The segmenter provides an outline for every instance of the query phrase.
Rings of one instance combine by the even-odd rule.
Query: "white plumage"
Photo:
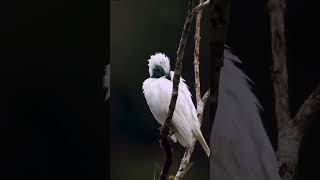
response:
[[[172,93],[173,85],[172,78],[173,80],[174,72],[170,70],[170,61],[168,57],[161,53],[157,53],[151,56],[149,60],[149,70],[150,78],[146,79],[143,83],[143,92],[148,105],[155,119],[162,125],[165,120],[167,116]],[[200,129],[200,125],[199,121],[197,117],[197,113],[191,98],[191,94],[183,78],[180,78],[179,89],[175,110],[172,119],[172,126],[171,131],[174,133],[171,137],[174,142],[179,142],[182,146],[186,147],[190,146],[193,142],[194,138],[198,140],[208,156],[210,155],[210,150],[204,138]]]
[[[278,169],[277,160],[271,144],[262,123],[259,112],[262,107],[256,97],[252,92],[248,81],[251,81],[233,62],[241,63],[240,59],[233,55],[230,51],[226,49],[224,55],[224,65],[221,70],[219,89],[219,102],[212,130],[210,141],[210,145],[215,147],[215,157],[210,159],[210,179],[215,180],[279,180],[281,179],[278,173]]]

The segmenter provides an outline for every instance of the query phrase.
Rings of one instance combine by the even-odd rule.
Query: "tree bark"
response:
[[[194,54],[194,64],[195,82],[195,87],[197,106],[197,110],[199,105],[198,104],[202,101],[201,97],[200,78],[199,70],[200,60],[200,42],[201,38],[200,34],[201,30],[201,24],[202,10],[201,10],[197,13],[196,17],[195,30],[195,35],[194,37],[195,41]],[[199,0],[199,4],[203,4],[203,0]]]
[[[200,38],[201,40],[200,33],[201,21],[202,13],[202,9],[199,8],[199,10],[196,17],[195,34],[194,38],[195,40],[194,55],[194,63],[195,83],[195,90],[196,94],[197,110],[198,119],[202,124],[203,114],[203,110],[207,100],[209,96],[210,91],[208,90],[205,94],[203,98],[201,98],[201,90],[200,86],[201,82],[199,67],[200,61]],[[193,152],[195,144],[196,144],[196,140],[194,140],[191,146],[187,148],[186,149],[184,155],[182,159],[177,173],[174,179],[175,180],[182,180],[185,175],[187,171],[187,168],[190,162],[191,156]],[[199,4],[195,9],[199,7],[203,7],[205,3],[204,4],[203,0],[199,0]]]
[[[273,66],[271,74],[273,83],[274,93],[275,110],[277,123],[278,133],[278,148],[277,152],[279,167],[279,173],[282,179],[283,180],[293,180],[295,175],[295,170],[297,165],[297,161],[298,151],[301,139],[296,127],[293,126],[291,117],[290,112],[288,90],[288,79],[286,58],[285,29],[284,10],[285,6],[285,2],[282,0],[269,0],[267,5],[269,10],[270,18],[272,45]]]
[[[284,2],[280,0],[269,0],[268,5],[270,16],[271,29],[272,43],[272,49],[273,61],[272,76],[275,98],[275,109],[277,121],[278,129],[280,130],[285,127],[289,126],[290,120],[289,104],[288,89],[288,81],[286,57],[285,35],[284,30],[285,25],[284,18]]]
[[[320,84],[316,89],[306,100],[294,118],[293,119],[290,113],[288,87],[288,79],[286,58],[285,33],[285,25],[284,14],[285,4],[284,0],[268,0],[268,6],[270,17],[272,41],[273,68],[271,73],[272,77],[274,90],[275,108],[278,131],[278,148],[277,152],[279,168],[279,173],[282,179],[283,180],[294,180],[296,176],[298,157],[298,153],[305,128],[309,126],[313,116],[315,113],[320,111]]]
[[[182,33],[177,52],[177,57],[174,72],[173,83],[173,87],[171,99],[169,106],[169,109],[167,117],[160,131],[160,143],[165,152],[165,160],[163,168],[160,175],[160,180],[167,180],[168,175],[170,168],[172,164],[172,148],[170,143],[169,130],[169,126],[170,128],[172,118],[175,108],[178,95],[178,89],[180,80],[180,76],[182,71],[182,62],[184,55],[184,50],[186,46],[187,41],[189,32],[190,32],[192,19],[193,17],[191,1],[189,1],[189,5],[188,12],[184,25],[182,32]]]

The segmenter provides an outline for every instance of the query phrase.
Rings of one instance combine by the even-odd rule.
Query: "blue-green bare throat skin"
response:
[[[164,68],[158,65],[157,65],[153,68],[153,72],[151,78],[159,78],[165,76],[166,76],[167,79],[171,80],[170,75],[170,73],[166,73],[164,69],[162,69]]]

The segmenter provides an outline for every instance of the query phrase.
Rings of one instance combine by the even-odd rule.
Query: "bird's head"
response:
[[[170,61],[168,57],[165,54],[161,53],[155,53],[155,54],[150,56],[149,62],[148,67],[149,65],[149,73],[151,78],[159,78],[164,76],[169,77],[170,77]]]

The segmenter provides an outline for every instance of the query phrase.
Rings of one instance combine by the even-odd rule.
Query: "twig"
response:
[[[207,90],[207,91],[202,98],[202,99],[198,107],[199,107],[197,110],[198,116],[198,120],[199,118],[200,123],[202,123],[203,115],[203,111],[206,104],[210,96],[210,89]]]
[[[199,5],[195,7],[192,11],[193,15],[194,14],[198,12],[201,11],[207,6],[210,4],[210,0],[206,0],[204,3],[203,0],[202,0],[200,4],[199,2]]]
[[[194,140],[191,146],[186,148],[184,155],[181,161],[179,169],[176,175],[174,180],[181,180],[184,176],[186,173],[188,169],[187,168],[191,158],[191,156],[193,152],[196,142],[196,140]],[[209,96],[210,96],[210,90],[208,90],[202,99],[202,101],[201,99],[203,105],[200,105],[198,111],[198,118],[201,124],[203,117],[203,112],[204,106],[207,101]]]
[[[197,108],[198,118],[201,124],[203,116],[203,111],[205,102],[208,98],[209,94],[207,90],[207,92],[204,101],[201,97],[200,80],[200,75],[199,71],[200,57],[199,58],[200,52],[200,38],[201,40],[200,34],[201,20],[202,14],[202,10],[199,10],[196,17],[195,33],[194,40],[195,38],[194,57],[194,63],[195,83],[195,90],[196,94]],[[179,169],[175,177],[175,180],[181,180],[184,176],[186,174],[188,165],[190,161],[192,153],[193,153],[194,147],[196,143],[196,140],[194,140],[191,146],[186,148],[184,155],[181,161]],[[196,7],[198,7],[204,4],[203,0],[199,0],[199,5]]]
[[[177,52],[177,58],[174,71],[173,83],[173,87],[172,94],[167,117],[160,131],[160,143],[166,154],[165,159],[164,165],[162,171],[161,170],[160,180],[165,180],[167,179],[171,164],[172,164],[172,149],[170,144],[169,135],[169,128],[175,108],[178,94],[178,90],[182,68],[182,60],[184,55],[184,51],[188,37],[188,32],[190,32],[192,19],[193,18],[192,7],[191,2],[190,4],[190,8],[188,9],[188,13],[186,18],[182,32],[182,33]]]
[[[200,78],[199,70],[200,58],[200,42],[201,38],[200,34],[201,30],[201,26],[202,10],[199,10],[196,16],[195,34],[194,39],[195,39],[194,54],[194,64],[195,82],[195,88],[197,105],[197,109],[198,109],[199,103],[202,102],[201,97]],[[203,4],[203,0],[199,0],[199,5]]]
[[[170,102],[168,115],[165,122],[161,128],[161,138],[160,142],[162,146],[166,153],[166,157],[163,169],[160,176],[160,180],[166,180],[170,167],[172,163],[172,152],[171,147],[169,143],[169,128],[175,107],[176,102],[178,94],[178,88],[180,80],[180,77],[182,69],[182,60],[184,55],[184,51],[186,44],[189,31],[190,33],[191,24],[194,14],[200,11],[208,5],[210,1],[208,0],[204,3],[200,4],[196,7],[192,9],[189,9],[188,12],[183,29],[182,34],[180,41],[179,46],[177,53],[177,60],[175,66],[175,71],[173,79],[173,88],[171,100]]]
[[[204,95],[202,99],[202,100],[205,105],[208,100],[210,96],[210,89],[208,89],[206,93]]]

